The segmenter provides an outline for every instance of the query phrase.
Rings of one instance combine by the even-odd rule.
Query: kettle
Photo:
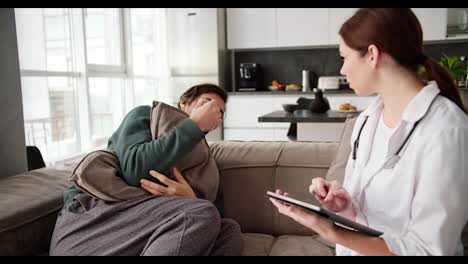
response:
[[[327,98],[323,97],[323,91],[317,88],[314,88],[313,90],[315,97],[315,99],[311,99],[302,97],[298,98],[297,103],[299,105],[299,109],[303,109],[308,110],[315,113],[323,113],[327,112],[330,108],[330,106],[329,102]]]
[[[313,90],[315,97],[315,98],[310,107],[311,107],[310,110],[315,113],[323,113],[327,112],[330,108],[330,106],[329,102],[327,98],[323,97],[323,91],[317,88],[314,88]]]

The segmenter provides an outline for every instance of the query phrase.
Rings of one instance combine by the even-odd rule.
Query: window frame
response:
[[[163,73],[154,70],[154,74],[135,74],[133,71],[133,54],[131,8],[118,8],[118,16],[119,20],[118,27],[120,34],[121,46],[120,44],[121,65],[117,66],[113,65],[93,64],[88,63],[87,53],[88,49],[86,39],[86,8],[67,8],[70,18],[69,22],[72,53],[73,62],[72,67],[72,71],[54,71],[30,69],[20,69],[21,77],[70,77],[75,79],[75,98],[73,99],[75,104],[75,123],[76,146],[77,152],[70,155],[63,156],[46,161],[49,165],[60,164],[64,164],[68,161],[74,160],[96,149],[101,149],[106,146],[94,146],[92,134],[92,119],[90,91],[90,78],[116,78],[122,80],[122,85],[120,93],[121,97],[121,106],[118,114],[123,116],[136,105],[136,99],[135,83],[137,79],[144,80],[150,80],[154,82],[155,96],[161,97],[158,85],[163,86],[163,82],[167,82],[167,69],[163,69]],[[158,10],[152,9],[156,20],[160,21],[165,19],[166,9]],[[155,55],[163,53],[159,50],[159,46],[153,43]],[[166,25],[155,25],[154,35],[157,30],[161,30]],[[157,64],[166,62],[168,58],[162,58],[162,61],[156,58]],[[163,91],[163,97],[170,91]],[[42,12],[45,8],[41,8]],[[162,15],[165,17],[158,17]]]
[[[87,70],[89,74],[95,77],[106,76],[107,73],[113,76],[126,76],[127,72],[127,68],[126,64],[128,60],[127,60],[125,51],[129,48],[125,45],[125,39],[126,39],[124,27],[125,22],[124,19],[124,12],[122,8],[118,8],[118,28],[120,39],[120,65],[116,66],[107,64],[98,64],[88,63],[87,52],[85,57]],[[82,8],[83,18],[83,28],[85,39],[85,47],[86,51],[88,50],[87,46],[86,31],[86,24],[87,8]]]

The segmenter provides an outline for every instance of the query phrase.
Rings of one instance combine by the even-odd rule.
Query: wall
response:
[[[235,68],[232,72],[235,74],[235,84],[239,84],[239,64],[245,62],[253,62],[260,63],[263,69],[264,75],[264,87],[271,85],[271,80],[277,80],[282,83],[295,83],[301,85],[302,72],[303,68],[309,70],[317,76],[338,75],[342,64],[342,60],[337,47],[331,48],[309,49],[271,50],[245,51],[237,51],[233,53],[233,64]],[[443,54],[450,56],[468,56],[468,39],[467,42],[436,44],[428,44],[424,46],[424,51],[426,55],[439,61]],[[316,79],[310,81],[313,88],[316,83]]]
[[[0,11],[0,34],[1,38],[0,45],[0,115],[0,178],[15,174],[27,170],[27,162],[25,142],[22,103],[21,89],[16,32],[14,14],[13,8],[2,8]]]

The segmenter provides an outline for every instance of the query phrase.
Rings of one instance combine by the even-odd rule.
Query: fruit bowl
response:
[[[283,104],[282,106],[285,111],[289,113],[293,113],[295,110],[299,109],[299,105],[297,104]]]
[[[358,112],[358,111],[357,107],[349,103],[343,103],[345,104],[340,104],[338,110],[340,112]]]
[[[278,91],[278,87],[276,86],[268,86],[269,90],[272,91]]]
[[[288,91],[298,91],[302,88],[301,87],[295,84],[287,84],[285,90]]]

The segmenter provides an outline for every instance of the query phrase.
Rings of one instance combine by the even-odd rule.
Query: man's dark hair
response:
[[[201,84],[193,86],[187,90],[187,91],[182,94],[179,100],[178,105],[179,109],[181,104],[190,104],[197,98],[201,95],[203,94],[210,93],[214,93],[220,96],[225,103],[226,103],[227,99],[227,92],[223,89],[216,85],[207,83],[203,83],[205,84]]]

